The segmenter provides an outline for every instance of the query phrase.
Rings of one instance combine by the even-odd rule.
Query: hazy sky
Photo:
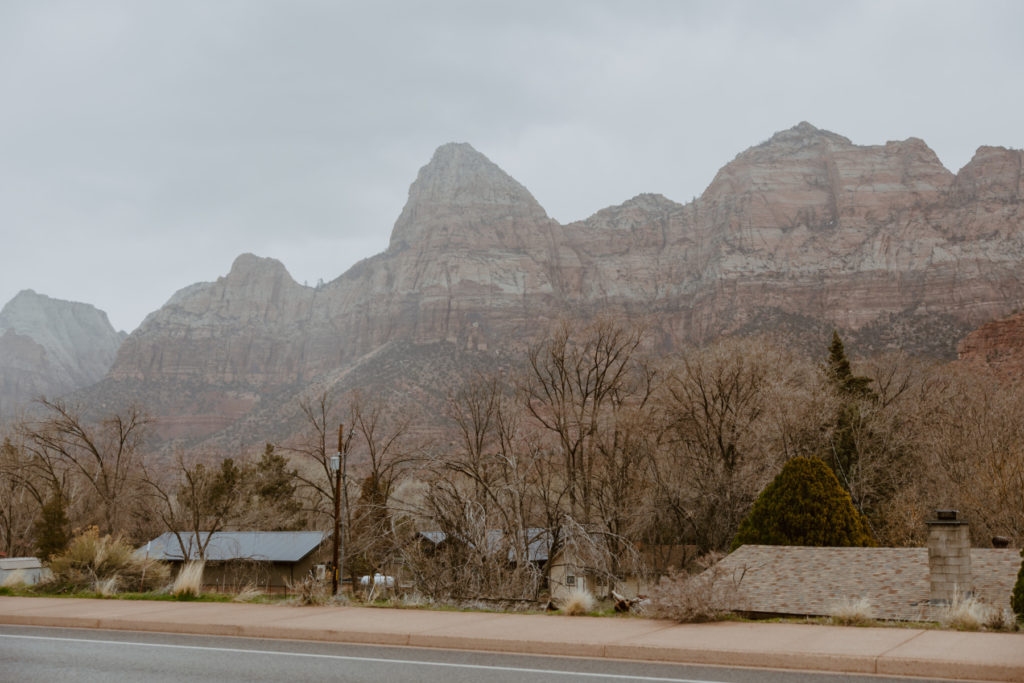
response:
[[[0,0],[0,305],[27,287],[56,298],[86,301],[108,312],[114,327],[130,331],[182,286],[224,275],[243,251],[279,258],[298,282],[334,279],[361,258],[383,251],[414,176],[436,147],[448,141],[468,141],[528,188],[552,216],[565,224],[646,191],[684,202],[701,193],[719,168],[743,150],[804,119],[865,145],[920,136],[954,172],[983,144],[1024,148],[1024,2],[941,1],[827,2],[525,2],[230,0]]]

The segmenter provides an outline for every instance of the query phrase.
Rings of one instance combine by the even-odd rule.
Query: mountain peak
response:
[[[394,227],[391,238],[391,247],[413,243],[438,217],[447,219],[464,214],[473,214],[478,222],[485,222],[488,218],[526,212],[540,219],[547,219],[546,214],[528,190],[468,143],[447,143],[437,148],[428,164],[421,168],[414,183],[410,187],[408,200]]]
[[[228,280],[246,280],[252,278],[274,277],[287,276],[290,280],[291,277],[283,263],[274,258],[260,257],[250,253],[243,253],[235,259],[227,276]]]
[[[822,142],[832,145],[845,146],[851,146],[852,142],[847,138],[827,130],[818,128],[806,121],[802,121],[796,125],[786,130],[777,132],[768,140],[752,149],[781,148],[800,148]]]

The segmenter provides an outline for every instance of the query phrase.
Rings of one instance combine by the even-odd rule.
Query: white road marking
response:
[[[658,681],[680,683],[722,683],[724,682],[699,679],[687,679],[570,671],[456,663],[336,655],[235,648],[226,648],[203,646],[126,641],[52,637],[8,634],[0,633],[0,638],[70,642],[113,645],[136,645],[145,647],[198,650],[215,652],[278,655],[375,663],[404,664],[414,665],[512,672],[528,674],[545,674],[639,681]]]

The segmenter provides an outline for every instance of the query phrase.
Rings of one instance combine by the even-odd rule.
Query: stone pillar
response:
[[[930,584],[930,598],[933,603],[949,604],[956,593],[963,597],[972,590],[972,577],[970,553],[969,527],[956,510],[936,510],[936,520],[928,521],[928,548]]]

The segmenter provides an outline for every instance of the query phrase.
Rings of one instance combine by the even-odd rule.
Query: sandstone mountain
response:
[[[24,289],[0,310],[0,417],[10,417],[27,402],[41,395],[52,397],[94,384],[103,378],[113,363],[117,350],[125,335],[114,330],[105,313],[87,304],[54,299]]]
[[[107,378],[87,395],[137,398],[161,418],[165,436],[220,437],[233,444],[270,439],[257,428],[285,422],[281,407],[312,387],[359,388],[410,396],[434,391],[466,365],[503,363],[560,316],[585,317],[604,312],[644,318],[662,345],[706,341],[721,335],[770,331],[808,349],[824,349],[835,326],[861,354],[891,348],[952,359],[958,340],[975,327],[1011,312],[1024,301],[1024,151],[982,146],[970,163],[954,176],[920,139],[860,147],[841,136],[802,123],[742,153],[720,170],[700,199],[682,205],[658,195],[642,195],[565,226],[551,219],[525,188],[467,144],[444,144],[417,176],[385,252],[361,262],[330,283],[314,289],[298,285],[279,262],[246,254],[238,258],[225,278],[184,288],[126,339]]]

